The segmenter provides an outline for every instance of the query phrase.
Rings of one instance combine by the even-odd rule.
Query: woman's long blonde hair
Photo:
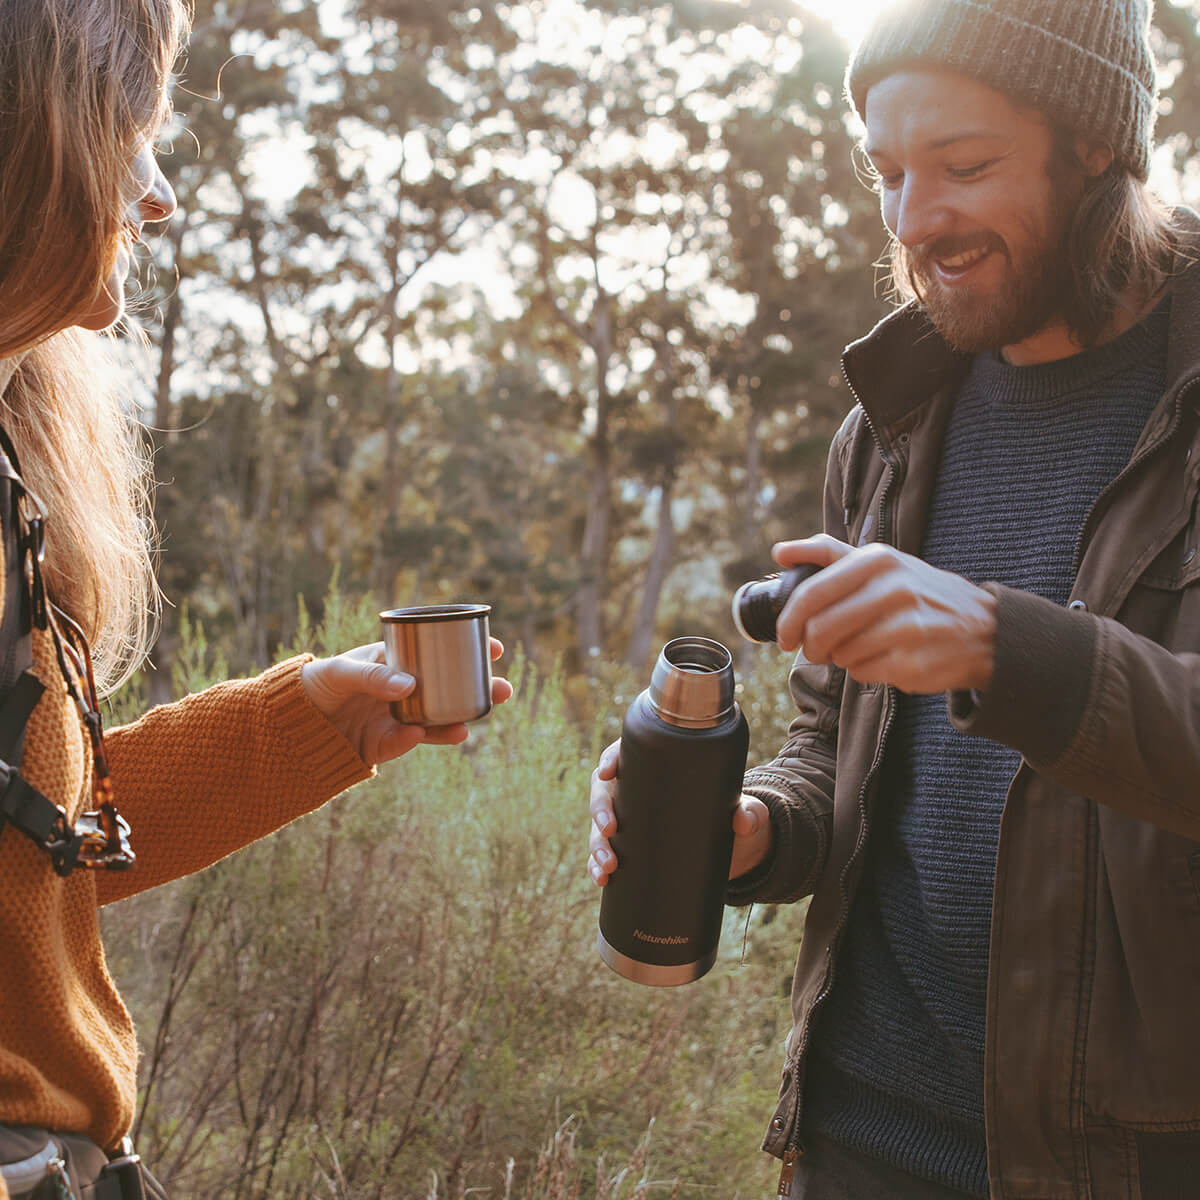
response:
[[[135,154],[158,130],[169,111],[167,86],[189,22],[182,0],[4,0],[0,5],[0,359],[21,360],[0,401],[0,422],[15,443],[26,482],[48,507],[45,573],[51,597],[81,624],[92,646],[99,682],[113,688],[145,658],[156,631],[160,597],[152,570],[151,467],[135,420],[123,402],[101,337],[70,326],[94,308],[113,267],[137,185],[131,168]]]

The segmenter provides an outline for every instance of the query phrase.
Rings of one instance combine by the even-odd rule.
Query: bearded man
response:
[[[960,1197],[1161,1200],[1200,1195],[1200,321],[1200,219],[1161,208],[1145,189],[1156,103],[1147,0],[907,0],[881,14],[854,53],[846,80],[894,249],[895,280],[912,298],[843,356],[855,402],[828,459],[824,535],[776,546],[777,561],[824,568],[795,591],[778,623],[780,645],[799,652],[789,682],[798,711],[780,755],[746,775],[727,901],[782,903],[813,896],[792,990],[794,1016],[779,1101],[763,1147],[784,1161],[779,1194],[815,1200]],[[600,884],[617,868],[609,841],[619,747],[610,746],[593,778],[590,874]]]

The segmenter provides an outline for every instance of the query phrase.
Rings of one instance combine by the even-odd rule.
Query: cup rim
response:
[[[385,623],[408,624],[464,620],[487,616],[491,611],[491,605],[473,603],[407,607],[385,610],[379,613],[380,620]]]

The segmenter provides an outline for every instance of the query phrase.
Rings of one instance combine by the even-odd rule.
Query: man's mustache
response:
[[[983,249],[1008,254],[1003,241],[993,233],[981,232],[967,235],[944,235],[930,242],[923,243],[910,249],[909,254],[911,265],[922,273],[929,275],[936,261],[944,261],[958,255],[973,253]]]

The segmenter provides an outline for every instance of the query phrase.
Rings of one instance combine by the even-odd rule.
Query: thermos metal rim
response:
[[[662,651],[663,656],[676,669],[690,673],[705,674],[715,674],[727,669],[732,665],[732,654],[722,643],[702,636],[690,635],[675,638],[665,644]],[[709,657],[709,662],[688,661],[689,658],[698,658]]]
[[[707,955],[691,963],[673,966],[666,966],[641,962],[617,951],[605,938],[603,932],[598,932],[597,949],[600,956],[611,969],[628,980],[644,985],[662,987],[678,986],[693,982],[706,974],[715,963],[718,951],[716,947]]]
[[[491,613],[491,606],[482,604],[448,604],[402,608],[382,611],[379,615],[380,620],[387,623],[421,623],[460,620],[466,618],[485,616]]]
[[[715,640],[698,636],[686,636],[672,639],[663,647],[653,669],[647,695],[652,708],[664,721],[682,728],[703,729],[712,728],[735,711],[732,656],[728,648]]]

